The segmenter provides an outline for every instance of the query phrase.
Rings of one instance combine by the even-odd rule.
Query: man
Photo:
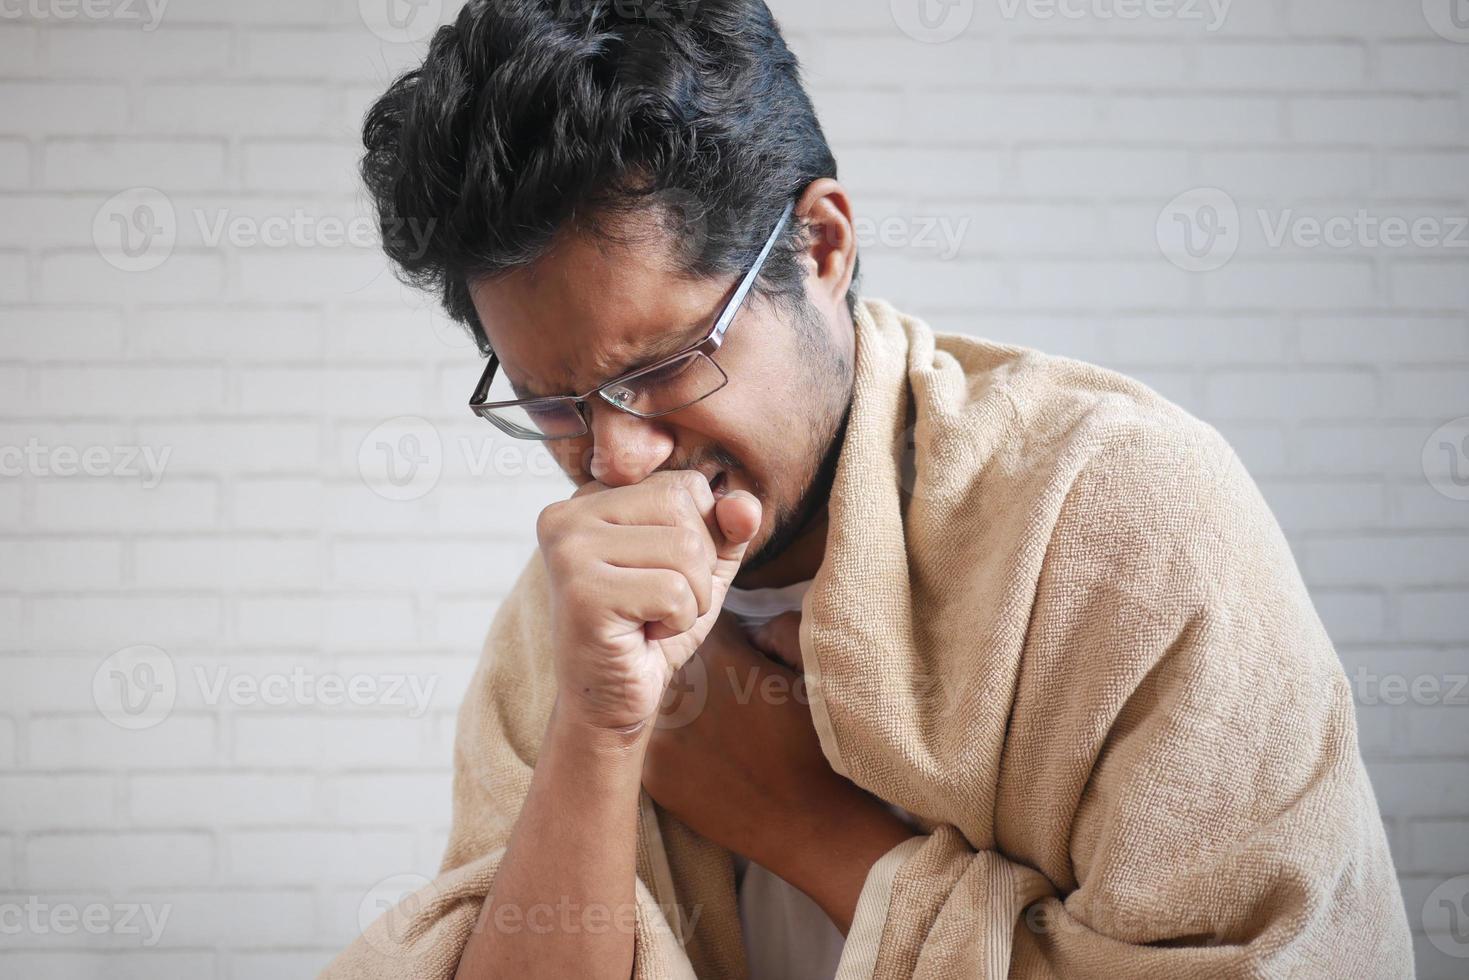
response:
[[[1375,803],[1358,755],[1348,687],[1276,526],[1237,460],[1215,433],[1135,383],[1084,365],[930,330],[881,302],[859,300],[852,206],[780,32],[759,0],[650,5],[500,0],[470,4],[367,114],[363,168],[395,263],[474,333],[489,361],[470,405],[504,436],[543,442],[577,487],[538,519],[539,548],[497,617],[459,719],[452,836],[439,878],[378,921],[327,972],[329,976],[600,977],[1398,976],[1412,973],[1406,922]],[[433,230],[423,244],[389,233],[414,221]]]

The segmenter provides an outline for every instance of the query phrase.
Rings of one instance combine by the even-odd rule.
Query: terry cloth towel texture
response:
[[[1350,687],[1277,524],[1231,448],[1211,429],[1134,381],[1089,365],[967,337],[943,335],[873,299],[856,316],[856,376],[851,418],[832,489],[827,555],[804,600],[800,640],[814,723],[831,766],[880,798],[914,813],[925,831],[893,849],[869,871],[837,976],[841,979],[1034,977],[1186,978],[1273,977],[1387,978],[1413,975],[1410,934],[1376,802],[1359,755]],[[378,920],[325,970],[325,978],[450,978],[487,893],[528,786],[555,693],[548,638],[546,572],[535,554],[496,616],[458,718],[451,835],[439,876]],[[745,977],[731,855],[659,810],[644,794],[637,846],[636,979]]]

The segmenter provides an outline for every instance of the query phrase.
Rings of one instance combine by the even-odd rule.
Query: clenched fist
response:
[[[759,499],[741,490],[718,498],[700,473],[691,471],[658,471],[636,485],[612,488],[594,481],[583,485],[567,500],[547,506],[538,519],[537,535],[550,580],[552,633],[562,706],[579,720],[599,728],[627,730],[649,720],[657,710],[667,682],[703,642],[718,615],[728,589],[762,520]]]

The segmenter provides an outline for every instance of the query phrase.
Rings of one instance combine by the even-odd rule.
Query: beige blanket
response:
[[[869,873],[839,972],[840,978],[1145,977],[1399,977],[1413,974],[1408,927],[1374,797],[1359,757],[1350,689],[1277,525],[1233,452],[1215,432],[1136,383],[1088,365],[968,338],[941,335],[873,300],[857,317],[857,375],[851,422],[832,493],[829,550],[804,604],[801,643],[821,745],[835,770],[918,816],[929,831],[890,851]],[[326,970],[326,977],[450,977],[485,896],[530,778],[554,694],[546,630],[546,574],[535,556],[496,618],[459,717],[452,834],[438,879],[379,920]],[[643,799],[640,829],[636,977],[740,978],[745,970],[729,856]]]

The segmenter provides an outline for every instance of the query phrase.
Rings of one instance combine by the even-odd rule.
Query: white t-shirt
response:
[[[739,914],[744,937],[750,980],[828,980],[835,976],[845,942],[842,933],[816,903],[799,890],[757,863],[734,855]],[[788,611],[799,611],[803,597],[811,585],[810,580],[782,588],[743,590],[731,587],[723,605],[750,629]]]

